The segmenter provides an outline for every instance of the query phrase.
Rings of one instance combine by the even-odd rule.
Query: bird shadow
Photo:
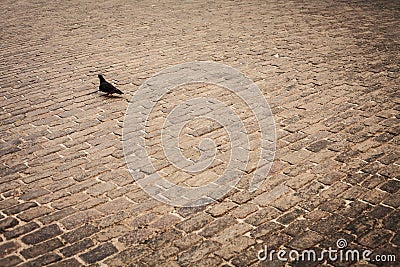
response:
[[[119,99],[120,97],[121,99],[125,97],[118,95],[114,95],[102,94],[99,96],[107,98]]]

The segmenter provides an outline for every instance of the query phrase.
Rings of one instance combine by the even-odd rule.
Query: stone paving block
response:
[[[372,218],[381,219],[390,214],[393,210],[393,208],[381,205],[377,205],[374,209],[367,213],[367,217],[368,216]]]
[[[62,235],[62,239],[69,243],[74,243],[86,237],[90,236],[98,231],[97,227],[94,226],[90,224],[86,224],[74,230],[69,232]]]
[[[400,182],[397,180],[388,180],[387,182],[380,186],[380,189],[390,193],[396,193],[400,188]]]
[[[222,231],[213,237],[212,236],[212,240],[214,240],[220,243],[224,244],[228,243],[233,239],[246,233],[253,229],[254,228],[250,225],[246,223],[238,223],[226,228]]]
[[[69,257],[77,254],[93,246],[94,246],[94,242],[90,239],[83,239],[78,242],[77,242],[72,245],[60,249],[60,251],[65,257]]]
[[[236,218],[242,219],[247,217],[251,214],[257,211],[258,211],[258,209],[257,205],[251,203],[248,203],[241,205],[231,211],[230,214],[231,215]]]
[[[13,198],[8,198],[10,199],[1,200],[0,203],[0,207],[2,210],[10,207],[13,206],[17,205],[19,203],[18,200],[17,200]]]
[[[19,224],[18,220],[12,217],[7,217],[4,219],[0,220],[0,231],[3,231],[4,229],[11,228]]]
[[[391,230],[394,232],[398,232],[400,228],[400,224],[398,218],[399,220],[400,214],[398,211],[399,210],[395,210],[385,219],[383,223],[387,229]]]
[[[341,182],[337,182],[326,189],[324,190],[320,193],[321,197],[326,198],[328,199],[333,198],[338,195],[347,190],[350,187],[346,184]]]
[[[346,201],[342,199],[334,198],[336,199],[332,199],[324,201],[319,207],[320,210],[325,211],[332,213],[333,213],[338,210],[344,209],[346,205]]]
[[[39,226],[37,223],[33,222],[30,222],[26,224],[15,228],[11,230],[7,231],[4,232],[4,236],[8,239],[14,238],[24,234],[27,233],[28,233],[40,227]]]
[[[89,197],[89,195],[85,193],[81,192],[81,193],[74,194],[66,197],[64,197],[51,203],[52,207],[60,210],[77,204],[82,202],[88,199]]]
[[[173,228],[171,228],[164,232],[159,233],[157,234],[152,238],[148,240],[147,241],[147,242],[150,246],[152,249],[157,250],[170,244],[174,241],[182,237],[182,232],[177,230]]]
[[[302,233],[303,235],[304,229],[305,229],[311,225],[311,222],[308,220],[304,220],[304,219],[302,220],[296,220],[290,224],[289,223],[288,227],[283,230],[283,232],[293,237],[300,236]]]
[[[377,221],[373,218],[367,217],[368,216],[363,216],[354,220],[347,225],[345,229],[349,231],[354,235],[359,236],[360,236],[370,231],[371,231],[371,229],[377,225]]]
[[[388,193],[377,188],[368,192],[367,192],[361,196],[361,200],[362,199],[372,204],[377,204],[379,203],[387,197],[388,197]]]
[[[45,254],[33,260],[24,262],[24,263],[19,266],[44,266],[52,263],[57,262],[61,260],[61,256],[55,253],[47,253],[49,254]]]
[[[392,237],[392,233],[389,232],[382,229],[375,229],[370,232],[364,236],[359,239],[358,242],[362,245],[364,245],[371,248],[376,248],[383,244],[388,243],[390,238]]]
[[[316,224],[310,227],[310,229],[316,232],[324,234],[334,233],[345,226],[347,222],[345,218],[341,216],[334,214],[325,219],[326,218],[324,218],[316,223]]]
[[[5,257],[1,259],[0,260],[0,265],[3,266],[7,267],[10,266],[15,266],[22,262],[23,260],[19,257],[15,255],[10,255],[12,256]]]
[[[239,252],[244,250],[255,243],[255,241],[249,237],[241,236],[240,237],[233,239],[231,243],[227,245],[223,246],[214,253],[216,255],[226,260],[229,260]]]
[[[292,248],[302,250],[300,249],[305,249],[313,247],[316,244],[323,240],[323,236],[315,232],[308,230],[310,231],[306,231],[301,235],[293,239],[288,245],[288,246]]]
[[[77,267],[81,266],[81,263],[77,260],[75,258],[71,258],[69,259],[63,260],[50,265],[48,266],[53,267]]]
[[[110,243],[105,243],[79,256],[86,262],[90,264],[94,263],[103,259],[117,252],[118,250]]]
[[[91,198],[81,203],[76,205],[75,208],[81,211],[82,211],[93,208],[100,205],[101,204],[106,203],[108,200],[108,198],[104,196],[100,196],[96,198]]]
[[[77,183],[68,188],[68,191],[73,194],[80,192],[86,189],[91,187],[96,184],[100,182],[99,181],[94,179],[89,179],[91,180],[86,180],[80,183]],[[77,179],[75,178],[74,178],[75,180]],[[80,180],[79,178],[78,180]]]
[[[400,201],[399,197],[400,193],[398,192],[394,194],[392,194],[386,198],[384,199],[383,203],[392,207],[394,207],[396,208],[400,206]]]
[[[224,216],[226,217],[219,218],[210,223],[200,230],[199,234],[202,236],[207,237],[211,237],[215,235],[228,227],[237,223],[237,221],[234,217],[230,216]]]
[[[130,234],[124,235],[125,236],[119,238],[119,242],[129,245],[133,245],[139,243],[141,243],[149,238],[153,233],[154,232],[149,229],[145,229],[139,229],[129,233]]]
[[[112,199],[115,199],[122,196],[134,191],[137,190],[137,186],[134,184],[124,184],[120,185],[123,186],[107,192],[106,195],[108,197]]]
[[[286,194],[286,195],[276,200],[272,203],[273,206],[282,211],[286,211],[297,204],[303,200],[299,197],[293,194]]]
[[[234,2],[156,2],[117,3],[113,0],[98,5],[93,2],[81,3],[73,2],[22,3],[17,1],[1,3],[3,44],[0,53],[4,63],[1,68],[0,113],[0,246],[20,245],[1,256],[0,266],[157,266],[283,266],[276,256],[272,262],[258,262],[256,253],[265,243],[272,248],[335,247],[337,238],[345,238],[353,249],[371,249],[380,254],[398,254],[399,163],[398,156],[399,133],[398,68],[398,18],[399,2],[394,0],[347,2],[317,1],[289,2],[261,1],[256,4],[249,1]],[[205,184],[211,176],[186,175],[166,161],[160,137],[163,121],[179,103],[199,97],[217,98],[236,112],[245,125],[250,141],[250,159],[246,173],[227,196],[207,206],[193,207],[173,207],[157,201],[143,191],[127,171],[122,142],[126,107],[145,80],[166,67],[193,60],[216,61],[234,67],[256,83],[272,110],[277,138],[274,163],[264,183],[253,193],[248,192],[248,185],[256,166],[261,137],[258,122],[248,104],[225,88],[206,84],[184,85],[158,100],[147,121],[146,145],[156,167],[171,181],[182,183],[192,176],[191,185]],[[206,137],[216,141],[218,154],[209,171],[215,176],[225,172],[230,151],[229,135],[219,124],[198,118],[184,126],[181,138],[183,155],[193,158],[200,155],[194,148]],[[180,123],[188,114],[225,116],[226,112],[202,105],[200,100],[196,100],[168,120]],[[119,97],[107,97],[97,92],[99,72],[126,94]],[[342,263],[327,261],[322,266],[361,266],[365,263]],[[316,266],[320,263],[296,261],[288,264],[295,266]],[[251,103],[259,101],[247,90],[241,90]],[[148,98],[135,103],[151,108]],[[225,84],[234,84],[236,79],[227,79]],[[221,74],[220,81],[230,77]]]
[[[205,256],[206,255],[214,251],[218,248],[220,244],[218,242],[214,241],[207,240],[205,241],[204,241],[198,245],[193,247],[189,250],[185,252],[178,258],[178,262],[182,264],[186,264],[191,262],[195,262],[200,260],[204,258]]]
[[[322,140],[318,141],[309,145],[306,149],[307,149],[313,152],[319,152],[330,144],[331,143],[327,140]]]
[[[81,225],[89,222],[99,218],[103,215],[102,214],[96,210],[92,209],[87,210],[83,211],[76,213],[75,213],[65,218],[60,220],[60,221],[65,227],[66,228],[70,230],[75,228]]]
[[[214,220],[210,215],[202,213],[201,213],[198,215],[185,220],[180,223],[177,224],[176,227],[177,228],[186,232],[191,232],[199,229],[203,227]]]
[[[123,210],[127,209],[133,206],[133,203],[129,201],[125,198],[120,198],[116,199],[107,203],[103,204],[96,208],[96,209],[105,214],[110,214]]]
[[[341,194],[340,195],[341,198],[348,200],[353,201],[357,199],[363,194],[366,192],[367,192],[367,190],[363,188],[356,185],[352,187],[345,191]]]
[[[18,218],[24,221],[28,222],[36,218],[41,217],[50,213],[53,211],[51,208],[44,206],[37,206],[39,207],[35,207],[21,213],[17,215]]]
[[[129,221],[128,225],[134,229],[136,229],[143,228],[147,226],[158,218],[160,217],[155,214],[151,213],[146,213],[146,214],[139,216],[137,216],[131,219],[129,219]]]
[[[313,174],[309,173],[301,173],[298,175],[289,179],[288,180],[286,184],[288,186],[293,189],[298,189],[302,187],[310,182],[315,180],[316,178],[317,177]]]
[[[293,242],[294,238],[290,237],[291,236],[284,234],[286,233],[282,233],[276,232],[278,233],[271,233],[260,238],[261,242],[261,243],[257,245],[265,245],[261,248],[264,249],[264,246],[266,245],[269,247],[268,248],[276,250],[285,244],[288,244],[288,247]]]
[[[391,243],[396,244],[394,245],[398,245],[400,242],[400,234],[398,233],[396,234],[395,235],[391,241]]]
[[[143,257],[147,257],[152,251],[148,246],[143,245],[139,245],[134,247],[130,247],[120,252],[116,255],[109,258],[109,259],[105,260],[105,263],[110,266],[125,266],[132,263],[132,259],[139,260]]]
[[[48,239],[56,236],[62,233],[62,232],[58,225],[54,224],[47,226],[29,234],[24,236],[21,240],[26,244],[34,245]]]
[[[111,239],[126,235],[130,233],[131,232],[130,229],[125,226],[124,226],[117,224],[116,224],[101,231],[97,233],[96,234],[93,238],[97,241],[99,242],[103,242],[111,240]]]
[[[181,220],[178,216],[171,214],[167,214],[165,215],[154,222],[150,225],[150,227],[162,230],[164,230],[172,226],[181,221]]]
[[[50,193],[46,190],[41,188],[39,189],[38,189],[27,192],[20,196],[20,200],[21,199],[25,201],[28,201],[34,199],[35,199],[41,196]]]
[[[39,219],[43,224],[47,224],[66,217],[72,214],[77,211],[73,208],[69,207],[63,209],[44,216]]]
[[[258,251],[253,247],[251,247],[244,251],[246,252],[239,255],[235,256],[231,259],[231,263],[235,266],[253,266],[253,263],[260,265],[263,264],[258,261],[257,257],[254,257],[254,255],[257,255]]]
[[[66,178],[55,181],[48,186],[47,185],[47,189],[48,189],[53,192],[56,192],[63,189],[67,188],[76,184],[76,181],[74,180],[70,177],[69,177],[67,178]]]
[[[271,207],[267,207],[263,209],[262,209],[248,217],[248,218],[244,221],[252,225],[256,226],[268,221],[278,218],[281,213],[280,211],[275,208]]]
[[[173,242],[174,246],[175,246],[182,250],[185,250],[191,247],[202,240],[202,238],[196,234],[190,234],[188,235],[183,237],[183,238],[176,240]]]
[[[29,209],[33,207],[35,207],[38,205],[34,202],[24,202],[26,203],[22,203],[4,210],[4,214],[5,213],[8,215],[17,214],[21,212]]]
[[[20,252],[22,256],[27,259],[36,257],[37,256],[41,255],[54,250],[64,245],[63,244],[58,238],[54,238],[42,243],[26,249],[24,249]]]
[[[10,242],[2,243],[0,246],[0,257],[3,257],[14,252],[15,251],[19,248],[20,248],[20,245],[17,243],[12,241],[8,241]]]
[[[217,205],[216,205],[209,210],[207,210],[207,214],[208,213],[215,217],[218,217],[225,214],[230,210],[237,206],[238,205],[232,202],[225,202],[225,201],[221,203]]]
[[[345,176],[345,174],[340,172],[329,172],[322,177],[317,180],[326,185],[331,185],[335,183],[335,182],[344,178]]]
[[[44,195],[40,197],[36,200],[38,203],[43,204],[41,205],[47,204],[53,201],[58,200],[69,195],[67,191],[63,190],[61,190],[50,194]]]
[[[363,202],[359,201],[355,201],[351,203],[346,207],[346,208],[339,211],[338,213],[345,217],[351,218],[355,218],[361,215],[361,213],[366,212],[367,212],[372,209],[372,206],[370,204]]]
[[[244,190],[236,193],[231,196],[230,197],[231,200],[236,203],[241,204],[242,204],[248,201],[252,198],[251,194],[246,190]]]
[[[288,194],[289,193],[294,191],[290,189],[290,188],[284,185],[282,187],[281,185],[274,188],[270,191],[268,191],[256,197],[253,201],[254,203],[264,207],[265,206],[266,206],[277,199],[284,195]]]
[[[282,224],[287,225],[297,218],[306,213],[303,210],[295,208],[295,209],[289,211],[278,218],[277,221]]]
[[[196,265],[201,266],[219,266],[217,265],[221,264],[222,260],[221,258],[214,255],[210,255],[203,257],[200,261],[196,262]]]

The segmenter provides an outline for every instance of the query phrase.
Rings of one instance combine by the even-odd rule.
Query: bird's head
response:
[[[99,77],[100,81],[105,81],[104,77],[100,74],[98,74],[98,79]]]

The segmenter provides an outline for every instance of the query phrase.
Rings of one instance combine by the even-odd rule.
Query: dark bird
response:
[[[115,93],[116,94],[123,94],[123,92],[118,89],[110,83],[106,81],[102,75],[100,73],[98,76],[100,80],[99,90],[106,93],[107,95],[111,95]]]

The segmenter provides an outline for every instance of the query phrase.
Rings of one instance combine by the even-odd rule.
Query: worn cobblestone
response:
[[[54,224],[47,226],[39,229],[27,235],[23,236],[21,240],[26,244],[34,245],[48,239],[56,236],[62,233],[62,232],[58,225]]]
[[[11,239],[22,235],[30,232],[40,227],[39,226],[37,223],[33,222],[30,222],[24,225],[20,226],[19,226],[15,228],[8,231],[5,231],[3,234],[6,239]]]
[[[113,245],[109,243],[105,243],[79,256],[88,263],[94,263],[107,257],[117,252],[117,250]]]
[[[318,1],[219,1],[209,2],[145,1],[133,2],[112,0],[100,3],[73,0],[61,2],[4,1],[0,3],[2,38],[0,74],[2,81],[0,87],[0,266],[284,266],[275,256],[273,262],[258,262],[256,253],[266,245],[271,249],[302,249],[335,247],[339,238],[347,239],[349,248],[370,249],[376,254],[399,254],[400,163],[399,158],[399,23],[400,2],[392,0]],[[277,137],[275,159],[267,179],[256,192],[249,192],[247,188],[256,164],[252,154],[244,177],[227,196],[208,206],[179,208],[169,206],[150,198],[129,174],[122,149],[122,133],[125,111],[131,98],[145,80],[166,67],[190,61],[216,61],[236,68],[256,83],[270,105],[275,120]],[[185,86],[162,98],[152,112],[147,130],[149,154],[165,178],[185,184],[199,185],[223,172],[230,152],[229,137],[219,125],[202,121],[189,124],[182,143],[184,155],[195,157],[199,153],[191,147],[204,137],[215,139],[220,153],[208,172],[197,176],[183,175],[165,160],[159,136],[165,116],[180,102],[198,96],[216,97],[237,111],[248,131],[252,153],[259,147],[259,131],[250,111],[239,99],[224,89],[204,86]],[[125,93],[122,97],[105,97],[95,91],[98,86],[97,73],[102,74]],[[317,263],[296,261],[288,264],[294,266],[397,266],[398,262]],[[197,114],[208,114],[210,107],[202,107]],[[183,117],[174,117],[170,121],[180,121]]]

